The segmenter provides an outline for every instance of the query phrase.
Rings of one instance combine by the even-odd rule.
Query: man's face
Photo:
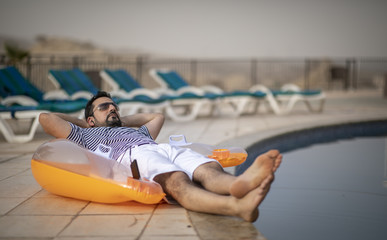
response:
[[[118,108],[116,104],[109,98],[105,97],[103,97],[96,99],[93,103],[92,116],[88,118],[88,122],[90,126],[96,127],[100,127],[104,126],[109,127],[118,127],[122,126],[122,123],[118,112]]]

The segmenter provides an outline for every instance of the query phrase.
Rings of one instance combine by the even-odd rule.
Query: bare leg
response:
[[[270,187],[271,182],[273,178],[271,175],[264,179],[258,188],[253,189],[242,198],[239,199],[232,196],[225,196],[208,191],[198,186],[191,181],[185,173],[181,172],[171,172],[158,175],[153,179],[161,185],[166,193],[170,195],[180,204],[185,208],[189,210],[200,212],[223,215],[236,216],[251,222],[256,220],[259,214],[258,207],[265,197]]]
[[[242,175],[238,176],[236,180],[231,184],[230,190],[230,194],[238,198],[244,197],[247,193],[256,188],[263,182],[265,178],[272,175],[278,168],[282,161],[282,155],[276,150],[271,150],[259,156],[258,156],[254,162]]]
[[[282,161],[282,157],[277,150],[272,150],[259,156],[252,165],[241,176],[237,177],[225,172],[219,164],[215,162],[211,162],[201,165],[194,171],[193,178],[194,181],[199,183],[207,190],[219,194],[227,195],[230,194],[238,198],[242,197],[251,190],[259,186],[260,183],[269,175],[276,171]]]
[[[235,176],[225,172],[222,166],[216,162],[211,162],[200,165],[194,172],[193,175],[193,180],[201,184],[206,190],[219,194],[228,195],[230,194],[229,190],[232,183],[236,180]]]

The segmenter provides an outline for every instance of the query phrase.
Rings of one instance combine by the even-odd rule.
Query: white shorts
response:
[[[131,150],[127,150],[119,159],[122,159],[121,163],[130,168],[131,161],[129,156],[131,151],[131,157],[132,161],[136,158],[141,178],[142,177],[151,180],[156,176],[163,173],[178,171],[186,173],[192,181],[194,171],[202,164],[210,162],[218,162],[215,160],[204,156],[190,149],[173,146],[166,144],[149,144],[147,145],[137,146],[132,148]]]

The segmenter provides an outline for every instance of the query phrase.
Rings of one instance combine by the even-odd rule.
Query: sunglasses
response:
[[[115,111],[119,111],[119,107],[116,103],[112,102],[107,102],[99,104],[96,108],[96,110],[101,111],[107,111],[105,110],[109,109],[110,105],[114,105],[112,106],[117,110]],[[92,112],[92,116],[94,114],[95,110]]]

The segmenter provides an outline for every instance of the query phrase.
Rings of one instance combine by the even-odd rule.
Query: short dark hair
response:
[[[92,113],[93,107],[93,102],[97,99],[101,97],[105,97],[109,98],[113,100],[110,94],[104,91],[98,91],[97,94],[96,94],[88,101],[86,105],[84,115],[85,113],[85,119],[87,120],[88,117],[93,115],[93,111]]]

